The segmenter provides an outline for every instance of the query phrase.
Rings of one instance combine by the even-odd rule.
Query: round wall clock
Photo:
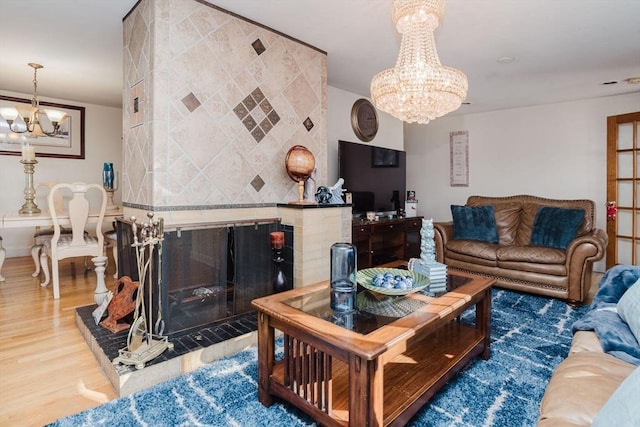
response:
[[[374,139],[378,130],[378,118],[375,106],[368,99],[361,98],[354,103],[351,112],[351,121],[352,127],[356,135],[361,141],[368,142]]]

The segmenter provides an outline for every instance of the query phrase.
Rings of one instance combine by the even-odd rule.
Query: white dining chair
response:
[[[77,182],[75,183],[60,183],[53,186],[48,196],[48,204],[53,223],[54,231],[52,238],[43,245],[40,259],[45,278],[41,286],[46,287],[50,281],[47,258],[51,258],[54,299],[60,299],[58,261],[66,258],[91,256],[98,257],[103,256],[104,248],[104,237],[102,231],[102,225],[105,213],[107,200],[106,190],[100,185]],[[67,205],[61,208],[56,205],[57,192],[71,192],[72,196]],[[85,232],[90,213],[97,211],[98,215],[94,235]],[[61,218],[68,218],[71,235],[61,233]],[[97,192],[100,196],[97,206],[92,206],[91,200],[87,195],[88,191]]]
[[[37,226],[34,232],[33,239],[33,244],[31,250],[31,254],[35,268],[32,277],[38,277],[41,271],[40,260],[41,251],[44,244],[51,239],[54,233],[54,229],[53,226],[43,228],[39,226]],[[55,182],[42,182],[35,186],[36,193],[35,195],[37,203],[41,208],[48,204],[47,199],[52,187],[57,183]],[[58,211],[62,209],[64,202],[62,195],[59,193],[55,200]],[[63,226],[60,233],[67,234],[71,234],[71,230]]]

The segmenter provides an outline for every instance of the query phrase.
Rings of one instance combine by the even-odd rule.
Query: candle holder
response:
[[[117,210],[118,208],[114,201],[114,194],[117,189],[105,189],[105,190],[107,194],[107,201],[106,210],[108,211]]]
[[[34,186],[33,175],[35,170],[35,166],[38,162],[35,160],[21,160],[21,162],[24,166],[25,178],[25,183],[24,196],[25,202],[19,211],[19,214],[26,214],[28,215],[41,213],[41,210],[34,201],[36,192]]]
[[[118,173],[114,172],[112,163],[104,163],[103,172],[103,187],[107,194],[107,201],[106,210],[109,211],[117,210],[118,208],[114,201],[114,194],[118,188]]]

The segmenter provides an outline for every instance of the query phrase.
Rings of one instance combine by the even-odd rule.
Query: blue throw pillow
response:
[[[493,243],[498,243],[499,241],[493,206],[490,205],[469,207],[456,205],[451,205],[451,209],[453,220],[453,238],[457,240],[472,240],[483,241]]]
[[[531,245],[550,247],[564,250],[575,237],[585,215],[584,209],[570,209],[546,206],[538,208],[534,221],[532,231],[530,242]]]
[[[596,415],[593,420],[592,427],[609,427],[611,426],[622,427],[640,426],[640,408],[638,401],[640,394],[640,366],[629,375],[613,393],[605,404]]]

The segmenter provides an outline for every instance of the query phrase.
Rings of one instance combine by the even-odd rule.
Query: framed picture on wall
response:
[[[25,130],[25,122],[18,118],[14,118],[16,113],[31,106],[31,100],[0,95],[0,155],[21,155],[22,147],[26,142],[35,148],[36,157],[46,157],[76,159],[85,159],[85,107],[46,102],[40,102],[40,111],[44,111],[48,117],[61,116],[58,127],[54,130],[48,118],[41,118],[42,124],[48,134],[36,137],[29,137],[26,132],[20,132]],[[19,131],[13,133],[12,129]]]
[[[455,187],[469,187],[469,131],[458,131],[456,132],[450,132],[450,186]]]

